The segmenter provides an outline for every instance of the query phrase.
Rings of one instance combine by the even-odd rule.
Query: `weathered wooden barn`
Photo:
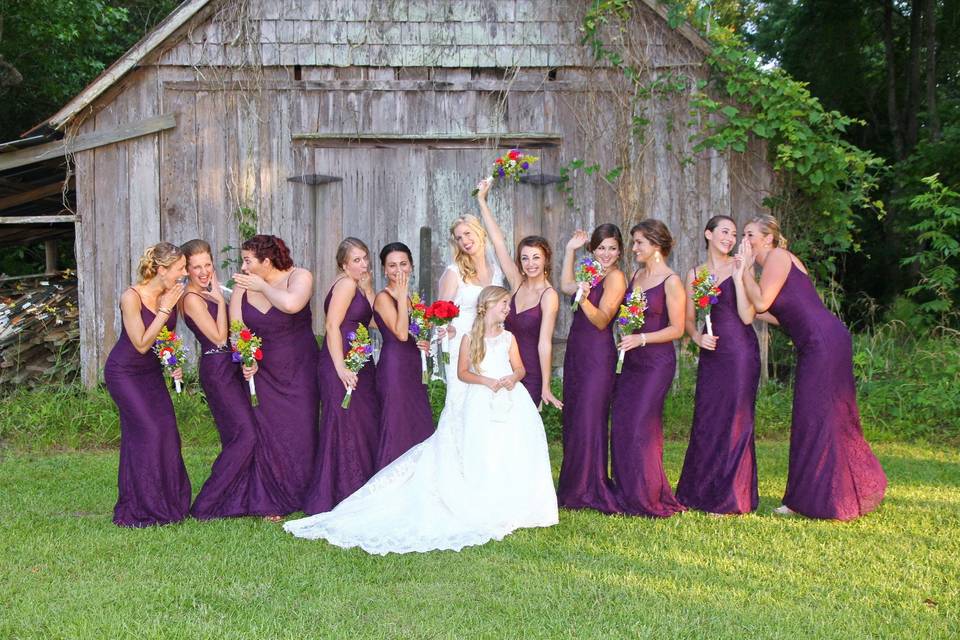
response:
[[[67,134],[60,144],[74,155],[76,190],[76,250],[79,270],[84,381],[93,382],[119,330],[118,294],[130,282],[141,250],[162,238],[177,243],[200,236],[218,250],[239,244],[238,211],[262,230],[288,240],[296,262],[318,274],[314,305],[317,330],[322,326],[322,299],[335,272],[334,251],[343,235],[364,238],[375,252],[389,240],[405,241],[419,258],[419,286],[428,296],[450,254],[446,229],[453,218],[476,209],[468,193],[499,151],[516,145],[542,158],[526,181],[497,191],[492,206],[511,241],[530,233],[543,233],[556,247],[554,267],[558,271],[563,245],[573,230],[612,220],[625,229],[644,216],[665,219],[678,240],[672,265],[683,270],[702,257],[701,227],[708,217],[721,212],[741,220],[760,211],[773,177],[760,146],[741,154],[692,153],[687,99],[696,79],[706,78],[706,43],[689,28],[670,29],[656,0],[637,0],[636,23],[627,35],[644,73],[675,88],[638,104],[620,72],[596,63],[579,30],[587,0],[188,0],[44,125]],[[649,123],[643,136],[630,136],[630,124],[639,109]],[[595,172],[569,170],[574,159],[601,166]],[[570,316],[565,309],[556,335],[565,336]],[[623,167],[618,178],[603,177],[613,167]]]

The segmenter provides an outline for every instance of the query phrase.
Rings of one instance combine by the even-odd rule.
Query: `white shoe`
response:
[[[796,512],[791,509],[785,505],[781,505],[774,509],[772,513],[779,516],[789,516],[796,515]]]

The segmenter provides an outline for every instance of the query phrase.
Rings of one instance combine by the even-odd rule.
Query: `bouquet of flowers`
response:
[[[621,304],[616,323],[616,328],[621,337],[628,335],[642,328],[645,321],[644,313],[647,308],[647,299],[641,288],[637,287],[625,297],[625,303]],[[625,353],[622,348],[619,352],[616,370],[617,374],[621,374]]]
[[[692,287],[693,290],[692,297],[698,319],[702,316],[704,318],[708,335],[713,336],[710,313],[712,306],[718,302],[718,297],[721,293],[717,283],[716,277],[712,274],[704,267],[696,272]]]
[[[432,324],[426,320],[426,316],[427,306],[422,302],[419,293],[412,293],[411,298],[412,306],[410,310],[410,316],[409,333],[417,340],[424,339]],[[426,353],[421,350],[420,354],[422,370],[422,383],[427,384],[429,380],[427,364]]]
[[[604,271],[602,266],[595,258],[587,256],[581,259],[575,266],[575,280],[578,284],[584,282],[589,283],[591,288],[595,287],[604,278]],[[583,294],[582,289],[578,288],[572,307],[574,312],[579,308],[579,304]]]
[[[459,307],[451,301],[445,300],[438,300],[430,305],[425,312],[425,319],[435,327],[442,327],[447,325],[454,319],[459,316]],[[442,357],[441,357],[443,364],[449,364],[450,360],[449,355],[449,340],[445,332],[442,339],[441,348]]]
[[[185,360],[186,350],[181,339],[175,332],[171,332],[166,326],[162,327],[155,340],[153,350],[160,360],[166,374],[172,376],[172,372],[181,366]],[[181,381],[175,379],[175,388],[177,393],[181,393]]]
[[[262,339],[254,334],[241,322],[233,319],[230,324],[230,340],[232,348],[232,358],[235,363],[241,363],[245,366],[249,367],[253,366],[254,362],[262,360],[263,354],[261,349]],[[259,405],[253,375],[247,380],[251,399],[251,405],[255,407]]]
[[[347,333],[347,337],[350,342],[350,348],[344,357],[344,361],[347,368],[354,373],[358,373],[373,355],[373,348],[369,334],[365,325],[360,324],[354,332]],[[341,405],[342,409],[348,409],[350,405],[353,389],[351,386],[347,390]]]
[[[521,176],[527,172],[531,166],[540,159],[536,156],[521,153],[518,149],[512,149],[495,160],[492,168],[491,179],[493,180],[510,178],[515,182],[519,181]],[[479,187],[470,192],[472,196],[476,196],[479,191]]]

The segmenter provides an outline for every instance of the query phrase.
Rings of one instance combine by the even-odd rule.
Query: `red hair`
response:
[[[260,234],[251,237],[242,244],[241,249],[253,252],[258,261],[269,259],[274,267],[279,270],[287,270],[293,266],[293,262],[286,244],[282,239],[276,236]]]

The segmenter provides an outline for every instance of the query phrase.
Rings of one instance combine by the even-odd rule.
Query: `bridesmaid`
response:
[[[233,276],[236,286],[230,302],[230,318],[241,322],[262,339],[263,358],[257,365],[255,382],[260,406],[253,408],[258,445],[250,498],[250,515],[261,515],[273,520],[301,509],[312,472],[317,436],[318,405],[317,374],[318,350],[312,328],[312,316],[309,304],[313,290],[313,276],[310,271],[294,266],[288,248],[282,239],[272,235],[255,235],[241,245],[242,272]]]
[[[187,517],[190,505],[191,488],[182,457],[174,409],[159,360],[151,349],[160,330],[165,326],[172,331],[176,325],[176,305],[185,289],[178,280],[185,275],[186,260],[178,247],[167,242],[161,242],[148,248],[138,262],[139,282],[122,293],[120,300],[122,319],[121,333],[105,364],[104,375],[106,386],[119,411],[121,437],[118,479],[118,499],[114,509],[113,522],[119,526],[140,527],[178,522]],[[178,368],[172,375],[181,380],[181,372]]]
[[[559,296],[550,284],[549,275],[552,262],[552,252],[547,240],[539,236],[527,236],[518,243],[516,258],[511,259],[504,236],[487,203],[487,196],[493,181],[488,178],[479,183],[478,200],[483,220],[499,261],[513,293],[505,326],[516,338],[526,373],[521,381],[536,406],[540,407],[542,401],[561,409],[563,404],[553,395],[550,385],[552,366],[552,340],[559,307]]]
[[[647,305],[642,333],[620,337],[618,347],[626,352],[622,372],[617,378],[612,402],[611,453],[612,477],[618,502],[623,513],[652,517],[669,517],[685,509],[673,494],[663,467],[663,405],[676,371],[676,358],[673,341],[681,337],[684,330],[684,289],[679,277],[665,262],[673,246],[672,235],[660,220],[646,219],[631,228],[633,251],[636,261],[644,266],[631,277],[629,294],[638,287],[646,293]]]
[[[376,366],[371,358],[357,374],[347,369],[343,358],[349,348],[349,335],[361,325],[370,325],[373,313],[372,305],[374,297],[368,248],[361,240],[348,236],[339,245],[336,256],[339,273],[325,299],[325,338],[320,357],[319,374],[322,414],[316,457],[316,467],[302,510],[309,515],[328,511],[362,486],[375,472],[380,435],[379,430],[380,411],[376,388]],[[348,387],[354,389],[350,408],[342,409],[341,403]]]
[[[200,347],[199,380],[219,434],[222,450],[213,464],[210,475],[190,508],[192,517],[202,520],[249,515],[251,509],[249,492],[256,444],[255,421],[240,366],[233,362],[228,341],[228,311],[213,264],[211,248],[205,240],[194,239],[180,246],[188,265],[189,283],[182,301],[184,320],[196,337]]]
[[[797,356],[787,486],[782,506],[774,511],[782,516],[796,513],[815,518],[849,520],[873,511],[883,499],[887,483],[884,472],[863,436],[857,404],[852,364],[852,344],[850,335],[843,323],[825,308],[801,261],[786,249],[786,242],[774,217],[761,215],[745,227],[746,242],[742,242],[737,259],[743,262],[742,280],[748,297],[757,312],[770,312],[794,342]],[[754,261],[763,268],[759,284],[753,275]]]
[[[410,332],[410,314],[409,281],[413,266],[412,253],[405,243],[395,242],[387,245],[380,251],[380,259],[388,284],[375,298],[373,316],[384,340],[376,368],[376,388],[380,406],[379,441],[375,470],[380,470],[410,448],[428,438],[434,431],[427,386],[422,383],[420,349],[428,348],[428,341],[417,342]]]
[[[618,264],[622,251],[622,236],[618,226],[611,224],[601,224],[589,235],[578,229],[566,246],[561,276],[562,293],[573,296],[580,287],[584,292],[570,328],[564,360],[563,398],[563,458],[559,477],[558,496],[560,506],[573,509],[589,508],[610,514],[620,511],[607,474],[608,462],[610,402],[613,389],[617,356],[612,334],[612,322],[626,291],[626,279]],[[588,243],[588,249],[606,271],[602,283],[591,289],[587,283],[578,284],[574,277],[574,259],[576,250]]]
[[[754,439],[755,404],[760,372],[759,344],[752,323],[755,313],[746,296],[741,276],[742,264],[730,255],[736,243],[737,229],[733,218],[719,214],[708,221],[704,231],[708,256],[704,267],[716,278],[721,293],[710,311],[714,336],[699,332],[692,295],[697,269],[690,269],[686,279],[686,331],[700,349],[692,430],[676,494],[681,503],[689,507],[714,514],[743,514],[756,510],[759,501]]]

